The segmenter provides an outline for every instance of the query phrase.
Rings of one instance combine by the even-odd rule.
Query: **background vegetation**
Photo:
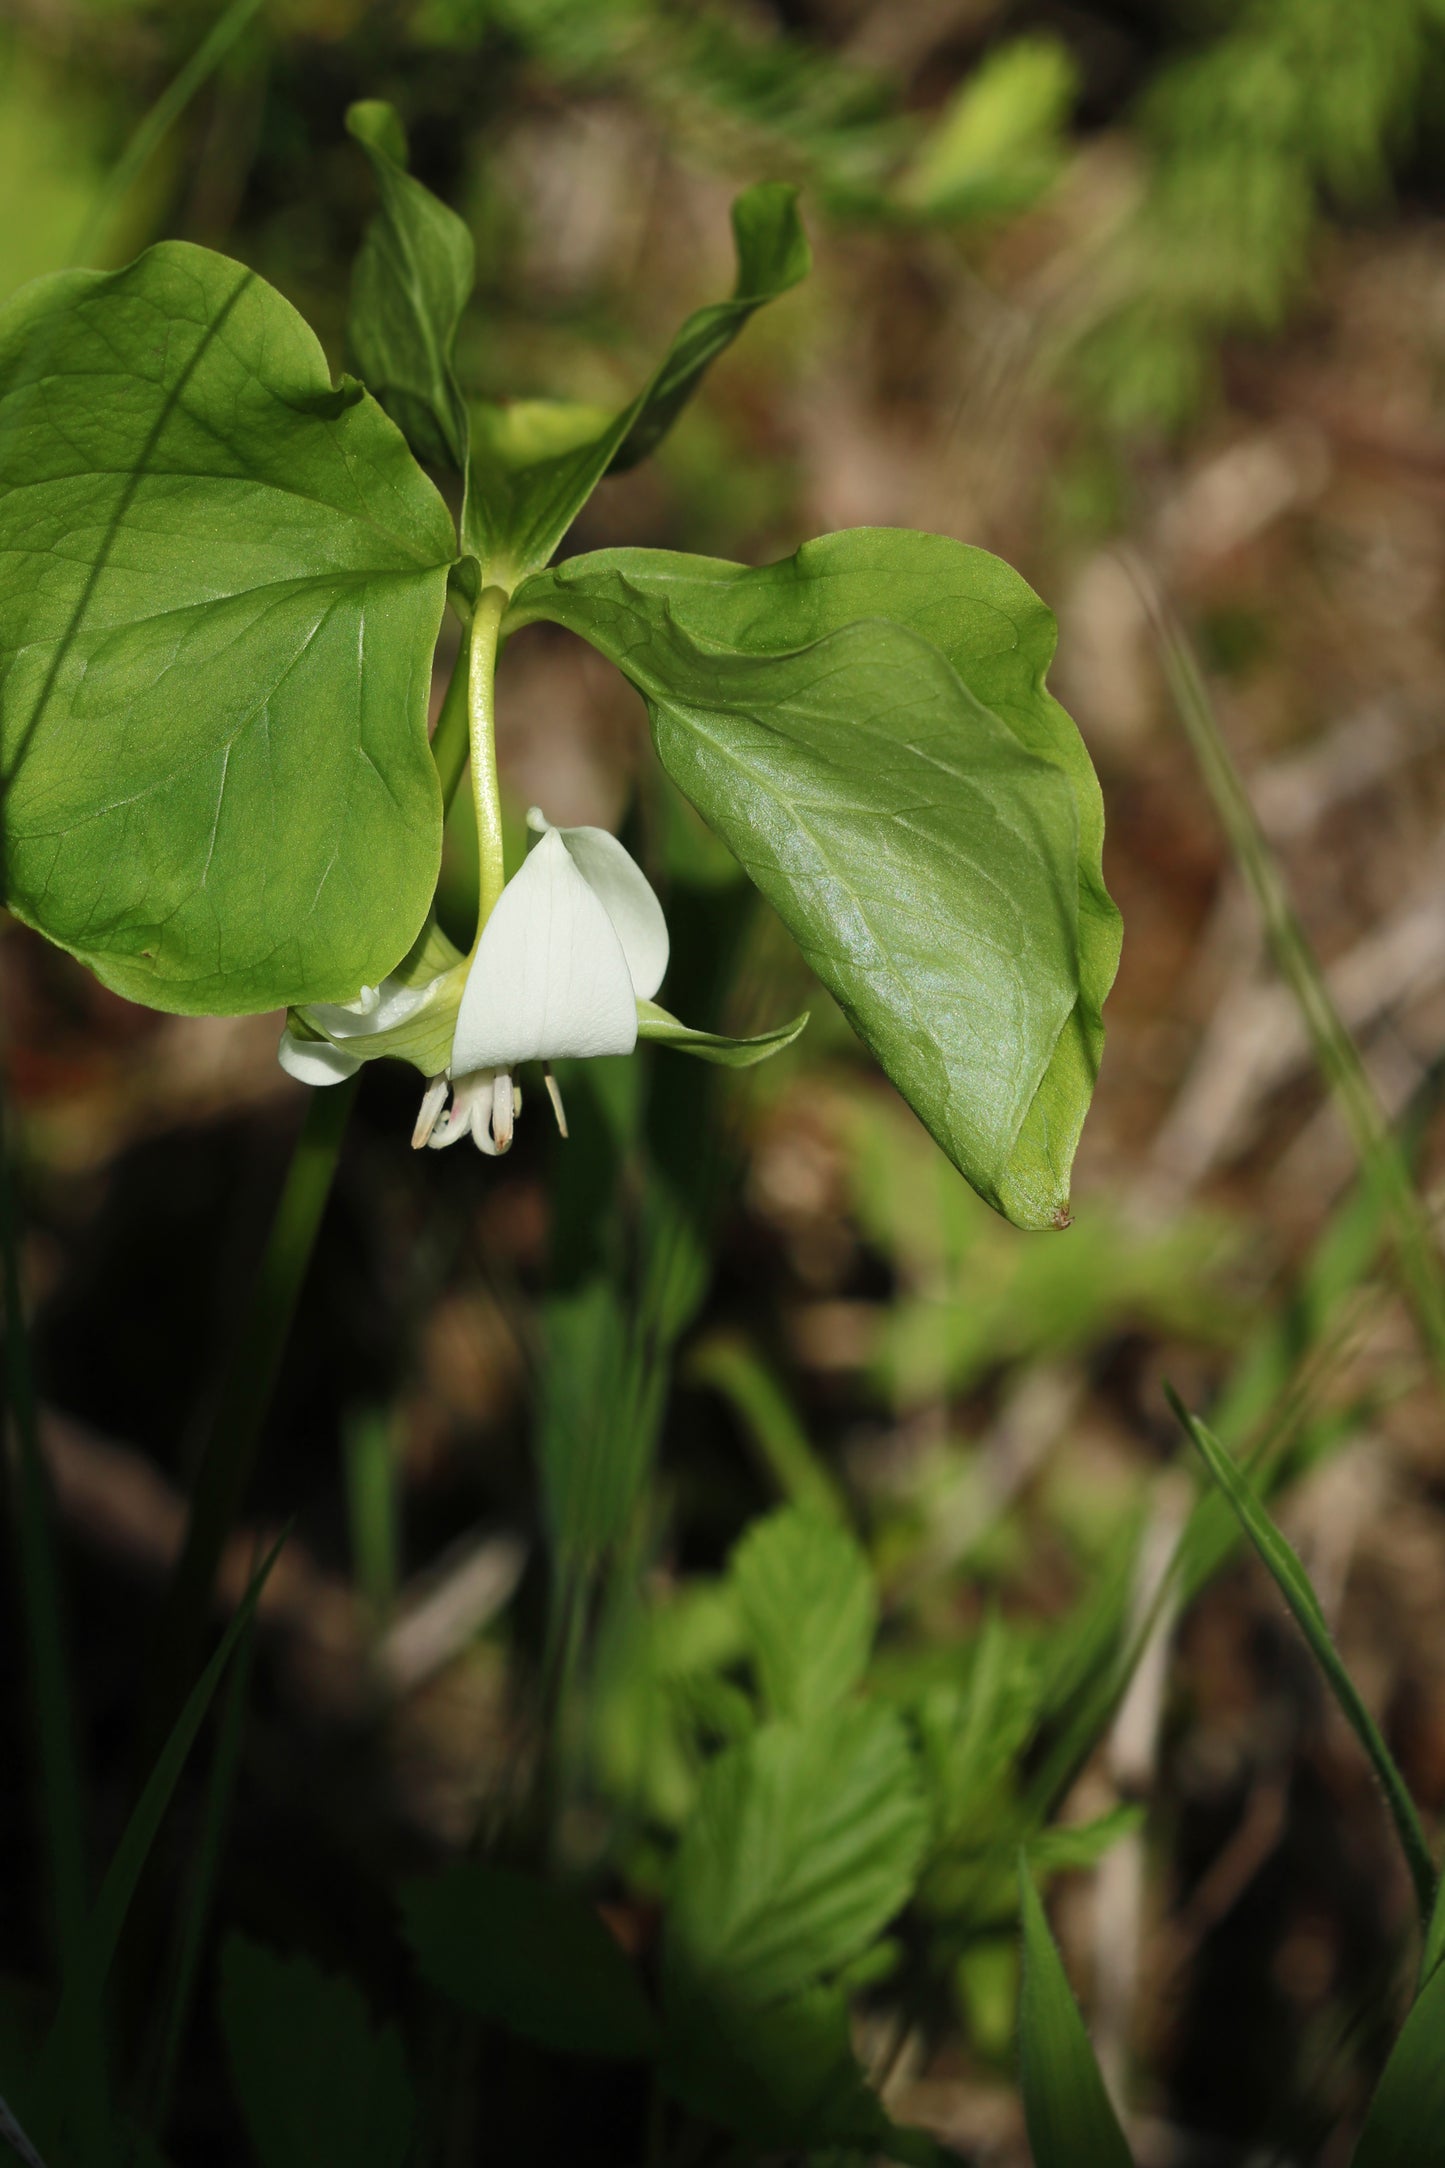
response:
[[[772,1065],[719,1079],[662,1052],[565,1079],[573,1141],[528,1120],[508,1161],[410,1154],[411,1073],[368,1070],[224,1582],[230,1609],[280,1526],[293,1529],[160,1833],[115,1962],[123,2104],[180,2161],[281,2160],[263,2126],[267,2088],[352,2102],[356,2158],[401,2159],[416,2098],[418,2159],[681,2163],[873,2142],[840,2077],[849,2040],[893,2116],[981,2162],[1028,2161],[1015,2075],[1019,1847],[1039,1879],[1140,2163],[1342,2162],[1411,1991],[1411,1881],[1377,1785],[1268,1576],[1193,1499],[1204,1475],[1164,1397],[1165,1378],[1255,1465],[1427,1825],[1445,1810],[1445,1504],[1433,1232],[1402,1226],[1377,1109],[1401,1128],[1427,1205],[1438,1174],[1445,959],[1441,905],[1445,14],[1434,0],[715,0],[272,0],[256,7],[10,0],[0,10],[0,292],[69,261],[118,262],[161,233],[201,240],[254,264],[311,318],[340,368],[348,271],[373,198],[342,115],[359,96],[397,104],[422,177],[472,224],[481,272],[460,361],[480,397],[531,391],[618,405],[689,307],[727,286],[729,195],[759,177],[800,181],[816,275],[754,322],[657,456],[592,499],[569,547],[638,540],[761,563],[830,528],[907,523],[999,550],[1060,613],[1056,686],[1102,773],[1125,955],[1066,1235],[1019,1236],[978,1203],[873,1070],[786,940],[657,785],[639,703],[588,650],[548,627],[518,635],[500,671],[500,758],[511,805],[625,828],[669,897],[674,1007],[746,1031],[812,1006],[810,1031]],[[274,1063],[278,1018],[196,1021],[132,1009],[15,924],[0,936],[4,1068],[45,1464],[54,1490],[83,1791],[82,1880],[110,1857],[145,1769],[136,1747],[159,1598],[303,1096]],[[0,2082],[18,2109],[46,2022],[53,1953],[34,1718],[18,1573],[7,1572],[1,1667]],[[770,1944],[767,1880],[729,1881],[726,1785],[783,1716],[797,1755],[771,1773],[799,1859],[842,1845],[853,1910]],[[1281,876],[1363,1068],[1331,1037],[1307,954],[1263,926]],[[620,1946],[669,2002],[666,2083],[647,2077],[651,2020],[609,1969]],[[537,1922],[482,1854],[551,1875],[561,1913]],[[476,1970],[485,1935],[547,1955],[535,1981]],[[476,876],[461,825],[444,876],[458,929]],[[687,2030],[688,1994],[723,1969],[731,1995]],[[1221,767],[1220,732],[1247,778],[1252,828]],[[1208,687],[1202,700],[1163,602],[1188,626]],[[438,2018],[422,1978],[470,2013]]]

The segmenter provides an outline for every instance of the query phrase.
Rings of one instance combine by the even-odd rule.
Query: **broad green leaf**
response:
[[[1102,1034],[1098,1011],[1118,958],[1118,920],[1098,872],[1103,819],[1093,769],[1069,719],[1041,688],[1053,636],[1050,616],[1006,566],[940,538],[867,530],[829,538],[761,571],[651,551],[601,552],[569,561],[519,589],[508,625],[545,617],[574,629],[617,663],[646,698],[661,762],[779,911],[812,965],[944,1150],[979,1192],[1022,1227],[1066,1224],[1071,1161],[1097,1070]]]
[[[1102,2080],[1084,2025],[1027,1868],[1020,1864],[1020,1889],[1024,1958],[1020,2013],[1020,2065],[1025,2117],[1035,2168],[1132,2168],[1132,2158]]]
[[[636,1970],[591,1905],[567,1891],[505,1867],[479,1864],[456,1867],[434,1879],[410,1883],[401,1894],[406,1931],[426,1981],[466,2010],[558,2052],[617,2060],[641,2060],[654,2052],[656,2024]]]
[[[1253,1546],[1275,1580],[1310,1647],[1342,1711],[1371,1762],[1383,1790],[1414,1884],[1422,1924],[1429,1934],[1436,1894],[1436,1874],[1419,1817],[1403,1778],[1336,1649],[1320,1604],[1295,1552],[1275,1526],[1240,1467],[1208,1429],[1186,1409],[1172,1389],[1166,1386],[1167,1397]]]
[[[638,1039],[669,1046],[709,1062],[731,1068],[751,1067],[785,1049],[798,1038],[808,1022],[807,1012],[773,1031],[746,1038],[736,1038],[693,1029],[650,1000],[638,1002]]]
[[[852,2050],[845,1996],[835,1987],[814,1987],[783,2002],[760,2006],[719,1994],[682,2002],[670,2009],[658,2073],[667,2091],[694,2115],[720,2125],[753,2146],[772,2152],[805,2148],[811,2157],[825,2147],[857,2148],[868,2156],[928,2164],[938,2159],[938,2148],[924,2133],[896,2128],[868,2086]]]
[[[1445,1966],[1438,1964],[1429,1973],[1408,2014],[1376,2088],[1352,2160],[1352,2168],[1438,2168],[1445,2159]]]
[[[460,218],[409,173],[406,138],[396,111],[382,101],[361,101],[348,109],[346,127],[370,158],[380,194],[380,211],[368,227],[354,266],[347,331],[349,344],[364,382],[401,429],[420,458],[465,476],[469,449],[469,416],[453,367],[455,334],[474,285],[475,259],[472,237]]]
[[[868,1561],[855,1539],[834,1522],[796,1507],[782,1510],[754,1524],[731,1555],[730,1575],[751,1640],[753,1660],[772,1714],[803,1721],[843,1700],[860,1681],[867,1666],[877,1622],[877,1597]]]
[[[446,509],[382,411],[355,385],[333,388],[319,342],[281,296],[241,265],[192,245],[165,242],[115,274],[70,273],[35,283],[0,312],[0,720],[6,899],[14,911],[128,997],[177,1012],[232,1013],[310,1000],[348,1000],[405,956],[426,915],[440,862],[441,796],[425,733],[431,659],[455,545]]]
[[[895,1716],[871,1705],[836,1707],[805,1724],[771,1723],[711,1763],[676,1858],[664,1948],[664,1977],[670,2002],[706,1987],[709,1994],[748,2003],[782,1999],[851,1961],[879,1934],[911,1893],[926,1839],[927,1819],[905,1732]]]
[[[796,188],[770,181],[751,188],[737,198],[731,211],[738,272],[732,297],[702,308],[687,319],[650,382],[629,406],[586,435],[586,408],[526,401],[522,421],[509,427],[504,407],[480,414],[479,443],[471,465],[463,524],[463,545],[481,560],[483,581],[508,587],[547,563],[604,474],[629,467],[647,456],[667,432],[713,362],[735,338],[758,307],[787,291],[807,275],[811,255],[796,211]]]
[[[403,2168],[410,2146],[415,2105],[400,2037],[392,2025],[374,2026],[360,1991],[349,1978],[325,1974],[305,1956],[282,1957],[235,1934],[224,1945],[221,1962],[220,2015],[232,2081],[261,2168],[315,2168],[331,2161],[347,2168]]]
[[[90,2083],[82,2058],[89,2035],[86,2018],[98,2006],[140,1877],[213,1696],[241,1640],[250,1629],[255,1609],[289,1530],[280,1537],[254,1573],[242,1601],[202,1675],[193,1686],[129,1818],[104,1879],[89,1922],[78,1970],[64,1980],[59,2005],[41,2056],[37,2084],[40,2142],[46,2146],[62,2133],[67,2113],[74,2110],[77,2092]]]

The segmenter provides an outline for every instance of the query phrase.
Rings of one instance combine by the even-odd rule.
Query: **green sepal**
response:
[[[734,1069],[753,1066],[784,1050],[798,1038],[809,1020],[808,1011],[774,1030],[751,1037],[737,1038],[691,1029],[653,1001],[638,1000],[638,1039],[667,1045],[706,1061]]]
[[[497,406],[479,410],[479,443],[471,459],[462,526],[463,549],[481,561],[483,581],[508,588],[549,561],[582,507],[606,473],[625,470],[653,452],[714,362],[758,308],[796,285],[810,270],[811,254],[797,212],[797,189],[769,181],[738,196],[731,211],[738,270],[733,296],[695,311],[681,327],[658,370],[632,403],[578,440],[587,410],[568,403],[523,402],[520,410]]]
[[[326,1029],[314,1009],[294,1008],[288,1012],[287,1030],[294,1038],[330,1042],[361,1063],[387,1057],[408,1061],[428,1079],[448,1073],[457,1015],[466,978],[466,960],[442,931],[432,915],[412,949],[385,981],[386,989],[422,987],[435,980],[437,989],[426,1005],[386,1031],[351,1034]]]

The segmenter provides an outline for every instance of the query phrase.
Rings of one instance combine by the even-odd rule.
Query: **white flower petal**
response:
[[[624,950],[636,997],[647,1001],[657,992],[667,968],[670,940],[660,902],[640,868],[614,835],[593,825],[558,830],[571,858],[607,912]]]
[[[312,1086],[332,1085],[351,1077],[361,1065],[357,1058],[324,1040],[303,1039],[292,1034],[289,1029],[282,1032],[278,1048],[278,1060],[285,1071],[299,1081]]]
[[[363,997],[350,1004],[314,1004],[307,1006],[307,1016],[320,1029],[337,1039],[370,1035],[387,1030],[409,1018],[431,1000],[441,982],[440,976],[419,987],[406,986],[387,978],[378,989],[363,989]]]
[[[636,1003],[627,958],[608,912],[574,863],[558,831],[550,831],[540,841],[502,893],[485,926],[462,996],[453,1044],[452,1071],[454,1079],[482,1069],[510,1069],[527,1060],[631,1053],[637,1037]]]

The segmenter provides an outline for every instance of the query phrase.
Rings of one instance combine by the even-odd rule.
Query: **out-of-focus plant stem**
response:
[[[336,1167],[357,1084],[357,1078],[310,1092],[286,1179],[194,1483],[185,1541],[159,1616],[151,1695],[142,1731],[142,1771],[170,1729],[197,1672],[219,1560],[254,1470],[263,1425]]]
[[[1388,1217],[1401,1280],[1426,1348],[1441,1377],[1445,1379],[1445,1275],[1429,1219],[1351,1035],[1343,1025],[1222,734],[1192,650],[1146,569],[1133,559],[1129,565],[1152,622],[1178,712],[1238,864],[1258,908],[1277,967],[1296,1000],[1319,1067],[1338,1104],[1366,1178],[1380,1198]]]
[[[56,1955],[63,1980],[79,1976],[90,1904],[85,1858],[84,1799],[74,1706],[66,1652],[61,1579],[52,1523],[52,1501],[40,1449],[38,1412],[20,1272],[18,1213],[11,1166],[9,1109],[0,1097],[0,1259],[4,1276],[4,1368],[9,1437],[3,1457],[11,1487],[20,1598],[28,1643],[39,1767],[37,1808],[41,1851],[49,1866]],[[79,2012],[88,2066],[94,2074],[94,2096],[80,2105],[80,2119],[89,2143],[104,2148],[108,2121],[106,2067],[98,2006],[91,2003]]]
[[[103,183],[72,250],[72,264],[84,265],[102,238],[108,222],[186,107],[219,67],[260,8],[263,0],[231,0],[202,42],[138,124]]]

